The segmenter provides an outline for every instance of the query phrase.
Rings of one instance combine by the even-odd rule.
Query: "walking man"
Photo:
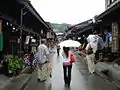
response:
[[[49,55],[49,51],[47,46],[46,45],[46,39],[42,39],[41,42],[41,43],[38,47],[38,56],[37,69],[37,75],[38,81],[43,81],[48,80],[46,79],[50,76],[48,72],[48,65],[50,62]]]
[[[60,48],[59,44],[58,46],[57,44],[57,54],[59,57]]]

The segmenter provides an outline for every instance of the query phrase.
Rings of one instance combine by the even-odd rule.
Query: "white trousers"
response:
[[[52,73],[51,63],[47,63],[40,65],[39,63],[37,66],[37,78],[41,80],[41,81],[46,80],[50,77],[51,71]]]
[[[89,73],[91,73],[95,72],[95,63],[94,65],[95,59],[95,55],[94,54],[90,54],[86,56],[88,67]]]

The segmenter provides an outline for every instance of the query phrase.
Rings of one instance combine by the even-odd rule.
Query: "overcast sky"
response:
[[[105,0],[31,0],[31,2],[42,18],[46,21],[54,23],[61,23],[76,24],[92,18],[96,15],[97,15],[101,13],[105,10]]]

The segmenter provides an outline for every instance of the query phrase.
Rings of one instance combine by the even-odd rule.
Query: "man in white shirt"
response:
[[[47,46],[45,45],[46,43],[46,39],[42,39],[41,42],[41,43],[38,47],[38,61],[37,59],[38,67],[38,76],[37,74],[38,81],[45,81],[48,77],[49,76],[47,72],[48,66],[49,61],[50,63],[49,59],[50,61],[49,56],[49,50]]]

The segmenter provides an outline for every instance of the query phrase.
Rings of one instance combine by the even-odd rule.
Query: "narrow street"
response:
[[[119,90],[118,88],[110,83],[99,76],[95,74],[90,74],[87,72],[87,68],[85,64],[83,64],[83,61],[78,60],[77,56],[76,59],[77,59],[75,64],[73,64],[72,73],[72,80],[70,88],[64,86],[63,76],[62,65],[62,56],[58,57],[57,57],[56,53],[52,53],[51,55],[52,61],[53,59],[52,65],[53,67],[52,78],[45,82],[37,82],[36,74],[36,70],[33,74],[33,77],[32,78],[28,83],[24,90]]]

